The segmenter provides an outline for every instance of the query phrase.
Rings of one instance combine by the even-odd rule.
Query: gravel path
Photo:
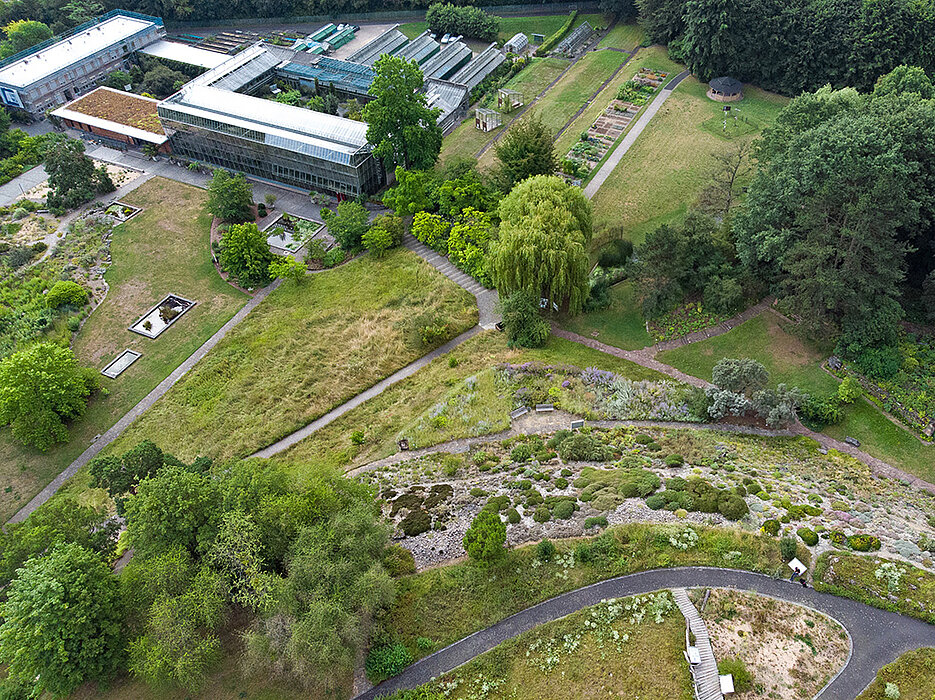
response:
[[[69,479],[103,449],[121,435],[131,423],[149,408],[173,386],[199,361],[279,285],[280,279],[258,291],[244,306],[198,349],[89,447],[50,483],[12,517],[8,522],[13,523],[22,521],[50,498]]]
[[[503,642],[538,626],[561,618],[606,599],[624,597],[677,587],[717,587],[747,590],[792,603],[807,606],[831,617],[843,625],[850,635],[851,654],[841,672],[815,697],[824,700],[854,700],[866,686],[874,680],[877,670],[909,650],[932,645],[935,638],[935,628],[922,621],[874,608],[852,600],[823,593],[762,574],[704,567],[653,570],[611,579],[561,595],[520,612],[416,662],[399,675],[358,696],[355,700],[369,700],[403,689],[416,687],[456,668]]]

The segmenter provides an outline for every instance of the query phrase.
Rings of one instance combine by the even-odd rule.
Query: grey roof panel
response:
[[[409,41],[407,37],[397,29],[397,24],[346,58],[347,61],[364,65],[371,66],[384,54],[394,54]]]

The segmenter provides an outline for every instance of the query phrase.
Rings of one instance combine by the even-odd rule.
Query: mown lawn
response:
[[[113,449],[124,450],[147,438],[184,460],[204,455],[222,459],[245,456],[304,425],[430,350],[421,339],[422,327],[447,324],[447,330],[437,345],[474,325],[478,319],[475,299],[409,251],[398,249],[381,259],[363,257],[333,270],[308,277],[301,283],[288,282],[276,290],[123,435]]]
[[[127,347],[142,352],[142,356],[116,379],[100,378],[108,394],[93,398],[85,415],[69,427],[71,440],[44,453],[14,443],[7,428],[0,432],[0,478],[5,488],[0,494],[0,518],[7,519],[89,446],[96,435],[104,432],[209,338],[245,303],[247,297],[223,281],[217,274],[211,259],[209,244],[210,215],[204,209],[206,193],[199,188],[156,177],[126,196],[123,201],[144,208],[142,213],[114,230],[111,246],[112,263],[104,276],[110,288],[103,302],[93,312],[72,343],[81,363],[100,369]],[[131,332],[126,328],[170,292],[199,302],[178,321],[155,340]]]
[[[820,368],[820,363],[831,353],[831,348],[816,348],[784,330],[775,315],[767,312],[733,329],[728,333],[680,348],[659,353],[657,359],[694,376],[710,380],[713,367],[723,357],[750,357],[764,364],[769,371],[774,384],[782,382],[793,385],[818,396],[825,396],[837,391],[838,381]],[[861,448],[870,454],[930,482],[935,481],[935,447],[921,442],[910,432],[892,422],[871,404],[863,400],[846,407],[843,423],[825,428],[824,433],[839,440],[851,435],[861,441]]]
[[[549,129],[556,135],[601,85],[628,58],[627,54],[613,51],[599,51],[586,54],[529,110],[528,114],[536,114]],[[494,153],[489,149],[479,160],[479,168],[490,168],[494,162]]]
[[[473,115],[469,116],[462,124],[445,137],[439,159],[440,166],[454,160],[465,158],[473,160],[481,149],[499,133],[500,129],[489,132],[480,131],[475,126]],[[570,63],[565,59],[549,57],[532,59],[532,63],[511,79],[505,86],[522,92],[526,103],[532,100],[554,80]],[[489,95],[481,105],[496,108],[496,95]],[[504,124],[513,117],[510,113],[503,116]]]
[[[885,692],[887,683],[893,683],[898,687],[900,700],[931,700],[935,695],[935,648],[921,648],[903,654],[894,662],[882,668],[873,683],[858,696],[857,700],[888,700]]]
[[[626,24],[617,23],[598,44],[598,48],[610,47],[631,51],[641,45],[646,39],[645,33],[642,27],[637,23]]]
[[[652,338],[647,331],[635,295],[634,285],[630,282],[624,281],[610,288],[611,304],[607,309],[571,316],[560,317],[559,322],[562,328],[625,350],[636,350],[653,344]]]
[[[672,607],[659,623],[649,614],[637,622],[630,622],[627,615],[612,623],[604,623],[607,604],[584,609],[567,617],[538,627],[503,643],[432,684],[443,689],[455,681],[460,685],[447,696],[466,700],[473,698],[480,683],[498,684],[489,697],[493,699],[516,698],[550,700],[556,697],[556,684],[560,682],[561,696],[572,698],[618,697],[645,700],[691,700],[694,696],[691,674],[684,656],[684,620],[672,601]],[[616,605],[645,606],[649,596],[618,599]],[[566,649],[563,640],[577,638],[581,644],[571,652]],[[611,636],[615,632],[627,641],[618,642]],[[554,654],[555,664],[545,660],[546,654]],[[542,669],[543,662],[550,664],[548,672]]]
[[[732,143],[754,138],[762,128],[772,123],[788,99],[745,85],[745,99],[736,105],[744,117],[757,126],[757,130],[732,139],[717,134],[711,121],[721,115],[721,105],[710,100],[705,96],[706,86],[690,76],[680,84],[654,117],[611,175],[592,199],[596,231],[607,225],[623,225],[634,243],[640,243],[648,231],[684,215],[706,184],[714,167],[712,155],[730,148]],[[596,235],[591,248],[596,249],[604,242]]]
[[[445,356],[435,360],[426,367],[328,425],[275,458],[293,465],[297,473],[326,468],[349,469],[395,453],[397,435],[467,378],[501,362],[519,363],[527,361],[574,365],[582,368],[592,366],[614,371],[633,379],[660,379],[664,376],[635,364],[553,336],[542,349],[507,349],[504,334],[490,331],[469,340]],[[364,443],[356,446],[350,439],[351,433],[357,430],[364,431]]]

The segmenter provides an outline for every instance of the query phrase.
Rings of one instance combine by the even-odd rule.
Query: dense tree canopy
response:
[[[52,34],[51,30],[45,23],[29,20],[18,20],[8,23],[3,29],[6,39],[0,43],[0,58],[7,58],[50,38]]]
[[[375,98],[366,104],[362,113],[363,118],[368,124],[367,139],[374,147],[374,154],[385,161],[388,169],[397,164],[406,168],[423,169],[430,168],[435,162],[441,149],[442,133],[436,122],[438,110],[427,107],[427,98],[422,91],[423,75],[417,63],[397,56],[384,55],[374,63],[374,79],[368,93]]]
[[[67,441],[69,436],[64,422],[84,414],[89,396],[97,384],[96,373],[79,366],[72,350],[48,343],[41,343],[9,356],[0,362],[0,425],[11,425],[13,436],[20,442],[45,450],[55,443]]]
[[[917,64],[930,73],[935,69],[935,1],[926,0],[743,0],[637,0],[642,23],[653,41],[669,44],[674,57],[687,63],[702,80],[726,74],[791,96],[829,84],[835,87],[852,86],[868,90],[879,76],[904,63]]]
[[[3,622],[0,626],[0,661],[8,665],[7,672],[14,678],[39,691],[45,690],[56,695],[66,695],[86,680],[107,678],[117,670],[123,656],[122,609],[117,580],[96,554],[76,544],[56,545],[46,556],[29,560],[8,588],[6,602],[0,606]]]
[[[930,83],[901,68],[896,74],[881,79],[877,93],[861,94],[851,88],[838,91],[826,88],[797,97],[781,113],[774,128],[767,132],[758,150],[759,170],[735,219],[734,234],[740,258],[760,276],[769,281],[813,330],[841,338],[841,350],[856,357],[867,347],[893,345],[898,322],[907,308],[913,308],[933,267],[935,225],[935,101],[921,97],[930,93]]]
[[[426,13],[426,21],[430,30],[439,36],[448,33],[455,35],[461,35],[489,42],[494,41],[498,34],[500,23],[500,18],[489,14],[479,8],[471,6],[459,6],[449,3],[432,3]]]
[[[240,223],[253,220],[254,216],[251,208],[253,203],[252,188],[243,174],[233,174],[221,168],[214,170],[212,178],[208,186],[208,200],[207,205],[209,212],[222,221]]]
[[[103,194],[115,191],[115,186],[103,165],[95,168],[93,162],[85,153],[85,147],[83,141],[72,139],[58,139],[50,146],[46,154],[44,165],[48,175],[49,192],[47,196],[48,206],[54,210],[71,209],[88,201],[98,194]]]
[[[497,157],[501,164],[501,174],[505,190],[511,189],[515,184],[535,175],[549,175],[557,170],[557,160],[554,150],[553,135],[536,114],[522,121],[517,125],[512,127],[495,147]]]
[[[260,286],[267,284],[270,278],[269,266],[273,259],[265,233],[260,232],[256,223],[232,224],[222,235],[219,260],[222,268],[237,278],[240,284],[245,287]]]

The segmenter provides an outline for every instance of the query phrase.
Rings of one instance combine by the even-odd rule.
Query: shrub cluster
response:
[[[811,529],[806,527],[802,527],[797,530],[798,535],[806,545],[812,547],[818,544],[819,538],[817,534]]]
[[[688,480],[678,477],[666,480],[666,491],[649,496],[646,500],[647,506],[654,510],[664,508],[671,511],[680,509],[711,513],[717,512],[730,520],[738,520],[749,512],[748,506],[741,496],[729,489],[718,489],[701,477],[692,476]]]
[[[456,35],[461,35],[489,42],[494,41],[499,31],[500,23],[500,18],[489,14],[480,8],[469,6],[458,6],[448,3],[435,3],[430,5],[426,13],[426,21],[430,30],[440,36],[446,33]]]

